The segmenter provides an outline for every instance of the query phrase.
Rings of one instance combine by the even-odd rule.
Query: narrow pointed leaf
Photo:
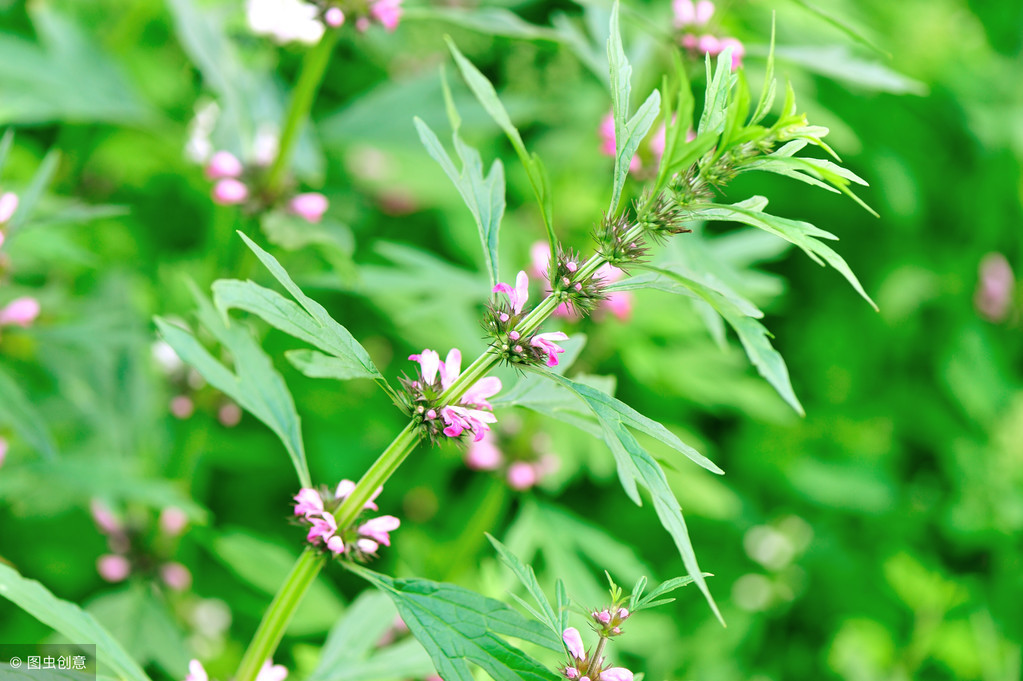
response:
[[[536,618],[552,629],[556,636],[560,636],[562,631],[558,626],[559,621],[547,597],[539,585],[532,567],[525,564],[503,544],[488,533],[487,538],[497,552],[502,562],[511,570],[534,599],[542,611]]]

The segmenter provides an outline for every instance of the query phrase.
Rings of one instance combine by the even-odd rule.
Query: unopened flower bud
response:
[[[577,271],[578,267],[577,263],[576,263],[572,261],[568,261],[565,266],[568,271],[573,273]]]
[[[187,524],[188,520],[187,514],[181,509],[176,507],[166,507],[161,513],[159,517],[159,525],[165,534],[172,536],[179,536]]]
[[[227,151],[217,151],[211,158],[205,169],[206,174],[208,178],[217,180],[228,178],[236,178],[242,175],[244,169],[242,164],[237,157]]]
[[[185,591],[191,586],[192,580],[192,576],[190,572],[183,564],[172,562],[163,565],[160,569],[160,574],[161,578],[168,587],[176,591]]]
[[[15,325],[23,327],[27,327],[31,325],[39,315],[41,310],[40,304],[35,298],[29,297],[21,297],[12,301],[0,310],[0,326],[7,325]]]
[[[623,607],[618,609],[617,614],[618,618],[623,621],[629,617],[631,613],[627,609]]]
[[[232,178],[225,178],[216,183],[212,191],[212,197],[215,203],[222,205],[235,205],[243,202],[249,197],[249,189],[241,182]]]
[[[107,554],[100,557],[97,561],[97,570],[100,576],[105,580],[113,583],[122,581],[127,578],[130,573],[131,567],[129,561],[123,556],[111,554]]]
[[[507,475],[508,484],[514,489],[521,491],[528,489],[537,483],[537,474],[535,469],[531,464],[524,462],[517,462],[510,465]]]
[[[564,669],[563,673],[566,678],[574,680],[579,678],[580,674],[577,668],[569,666]]]
[[[229,402],[222,405],[218,410],[217,417],[219,422],[226,428],[232,428],[236,426],[240,423],[242,416],[242,411],[240,407],[233,402]]]
[[[519,340],[520,336],[520,333],[516,331],[513,331],[509,333],[509,338],[514,341]]]
[[[612,617],[609,611],[605,609],[599,612],[592,613],[592,617],[598,622],[605,625],[610,623]]]
[[[290,210],[297,215],[311,223],[318,223],[329,206],[329,201],[323,194],[313,192],[294,195],[289,204]]]
[[[170,410],[172,415],[176,418],[183,420],[191,417],[194,412],[194,403],[190,397],[183,395],[173,397],[170,403]]]

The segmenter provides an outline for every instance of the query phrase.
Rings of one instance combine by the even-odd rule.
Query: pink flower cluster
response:
[[[509,341],[514,344],[510,349],[516,355],[526,355],[526,349],[519,341],[527,342],[528,346],[534,349],[534,353],[542,357],[549,368],[559,365],[558,355],[565,351],[555,343],[569,339],[564,332],[551,332],[536,334],[524,341],[517,330],[511,330],[508,335]],[[493,289],[493,293],[502,293],[508,297],[511,313],[517,316],[521,315],[529,296],[528,289],[529,283],[528,276],[525,271],[519,271],[516,278],[516,283],[514,287],[504,283],[498,283]],[[509,313],[499,313],[499,321],[508,322],[511,317]]]
[[[563,630],[563,641],[569,653],[570,661],[562,670],[563,676],[573,681],[632,681],[634,673],[623,667],[603,667],[604,658],[591,661],[587,655],[579,631],[572,626]]]
[[[356,20],[356,28],[361,32],[365,32],[370,27],[370,18],[378,22],[385,27],[387,31],[392,32],[396,29],[400,21],[402,14],[401,0],[374,0],[370,5],[370,17],[361,17]]]
[[[139,566],[156,564],[159,577],[171,590],[184,591],[192,585],[192,574],[182,563],[165,560],[165,556],[147,556],[145,547],[141,545],[141,540],[147,533],[144,528],[131,525],[123,521],[102,503],[94,499],[90,504],[90,510],[94,521],[102,533],[106,535],[110,552],[97,558],[97,571],[104,580],[114,583],[127,579],[133,571],[139,571]],[[184,511],[175,507],[167,507],[161,511],[157,524],[164,541],[178,538],[187,527],[188,519]]]
[[[538,456],[531,452],[532,457],[528,460],[520,458],[508,461],[503,451],[499,448],[495,434],[491,431],[478,441],[471,442],[467,448],[464,460],[469,468],[480,471],[502,471],[504,477],[510,487],[518,491],[524,491],[534,486],[546,475],[554,471],[558,464],[557,459],[549,454]]]
[[[979,267],[979,275],[977,287],[974,297],[974,306],[978,313],[984,318],[992,322],[1000,322],[1005,320],[1011,312],[1016,285],[1016,281],[1012,268],[1005,256],[1000,253],[990,253],[981,260]]]
[[[346,555],[361,560],[376,555],[380,545],[390,546],[389,533],[400,527],[400,519],[389,515],[381,516],[365,521],[352,531],[345,528],[338,528],[334,514],[341,504],[352,492],[356,486],[353,481],[345,479],[340,482],[332,494],[325,490],[302,488],[294,498],[296,503],[294,513],[302,523],[310,526],[305,540],[316,546],[322,546],[336,556]],[[379,510],[374,500],[383,489],[379,488],[370,500],[364,504],[363,510]]]
[[[213,201],[221,205],[239,205],[248,201],[251,193],[249,187],[245,182],[246,169],[240,160],[230,152],[221,150],[214,153],[206,165],[205,171],[208,178],[215,181],[211,193]],[[311,223],[319,223],[329,206],[329,200],[322,194],[313,192],[297,194],[288,200],[288,210]]]
[[[720,38],[707,32],[699,36],[686,31],[680,38],[680,44],[692,53],[716,56],[727,49],[731,48],[731,61],[733,70],[739,68],[745,55],[745,47],[738,39],[730,37]],[[691,0],[673,0],[673,10],[675,18],[675,27],[680,30],[692,28],[702,28],[707,25],[714,13],[714,4],[709,0],[700,0],[694,4]]]
[[[598,310],[603,310],[612,314],[620,320],[625,321],[629,319],[632,311],[633,297],[632,293],[626,291],[608,292],[605,299],[601,301]],[[550,262],[550,245],[545,241],[538,241],[531,246],[532,274],[540,279],[546,277]],[[621,279],[625,274],[622,270],[606,262],[596,273],[596,277],[605,283],[612,283]],[[566,303],[562,303],[555,309],[554,316],[572,319],[578,319],[579,315]]]
[[[288,670],[282,665],[273,665],[271,660],[266,660],[256,677],[256,681],[285,681],[288,675]],[[208,674],[201,663],[195,659],[189,661],[189,672],[186,676],[184,681],[210,681]]]
[[[410,355],[408,359],[420,363],[419,378],[406,384],[416,396],[415,401],[426,401],[427,405],[420,405],[421,413],[426,423],[442,419],[444,426],[441,432],[447,437],[456,438],[469,431],[477,442],[489,429],[489,424],[497,422],[488,399],[498,393],[502,387],[500,379],[493,377],[486,377],[479,380],[464,393],[457,404],[442,406],[439,410],[429,405],[454,383],[461,371],[461,352],[456,348],[449,351],[445,361],[441,361],[438,352],[425,348],[421,353]]]

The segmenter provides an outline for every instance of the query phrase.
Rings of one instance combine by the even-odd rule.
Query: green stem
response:
[[[335,513],[338,527],[343,529],[351,525],[362,511],[365,503],[371,499],[375,493],[391,476],[419,442],[420,436],[416,422],[410,422],[392,442],[371,466],[359,481],[354,489],[344,501]]]
[[[265,179],[264,192],[273,199],[280,193],[294,148],[302,128],[306,121],[322,81],[340,32],[328,29],[319,42],[304,57],[298,81],[293,91],[287,115],[280,139],[277,154]]]
[[[243,657],[234,681],[254,681],[264,663],[271,658],[303,596],[314,581],[325,562],[318,549],[309,546],[301,555],[264,615],[255,635]]]
[[[606,643],[608,639],[604,636],[600,636],[598,644],[588,664],[585,676],[592,678],[599,673],[601,665],[601,659]]]

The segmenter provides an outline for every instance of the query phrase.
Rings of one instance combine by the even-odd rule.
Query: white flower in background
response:
[[[248,24],[254,33],[272,36],[279,44],[295,41],[311,44],[318,42],[326,29],[319,18],[319,11],[315,6],[301,0],[247,0],[246,8]]]
[[[188,127],[188,138],[185,148],[186,157],[196,163],[205,164],[210,158],[214,151],[210,138],[220,113],[219,105],[215,101],[210,100],[197,104],[194,117]]]

